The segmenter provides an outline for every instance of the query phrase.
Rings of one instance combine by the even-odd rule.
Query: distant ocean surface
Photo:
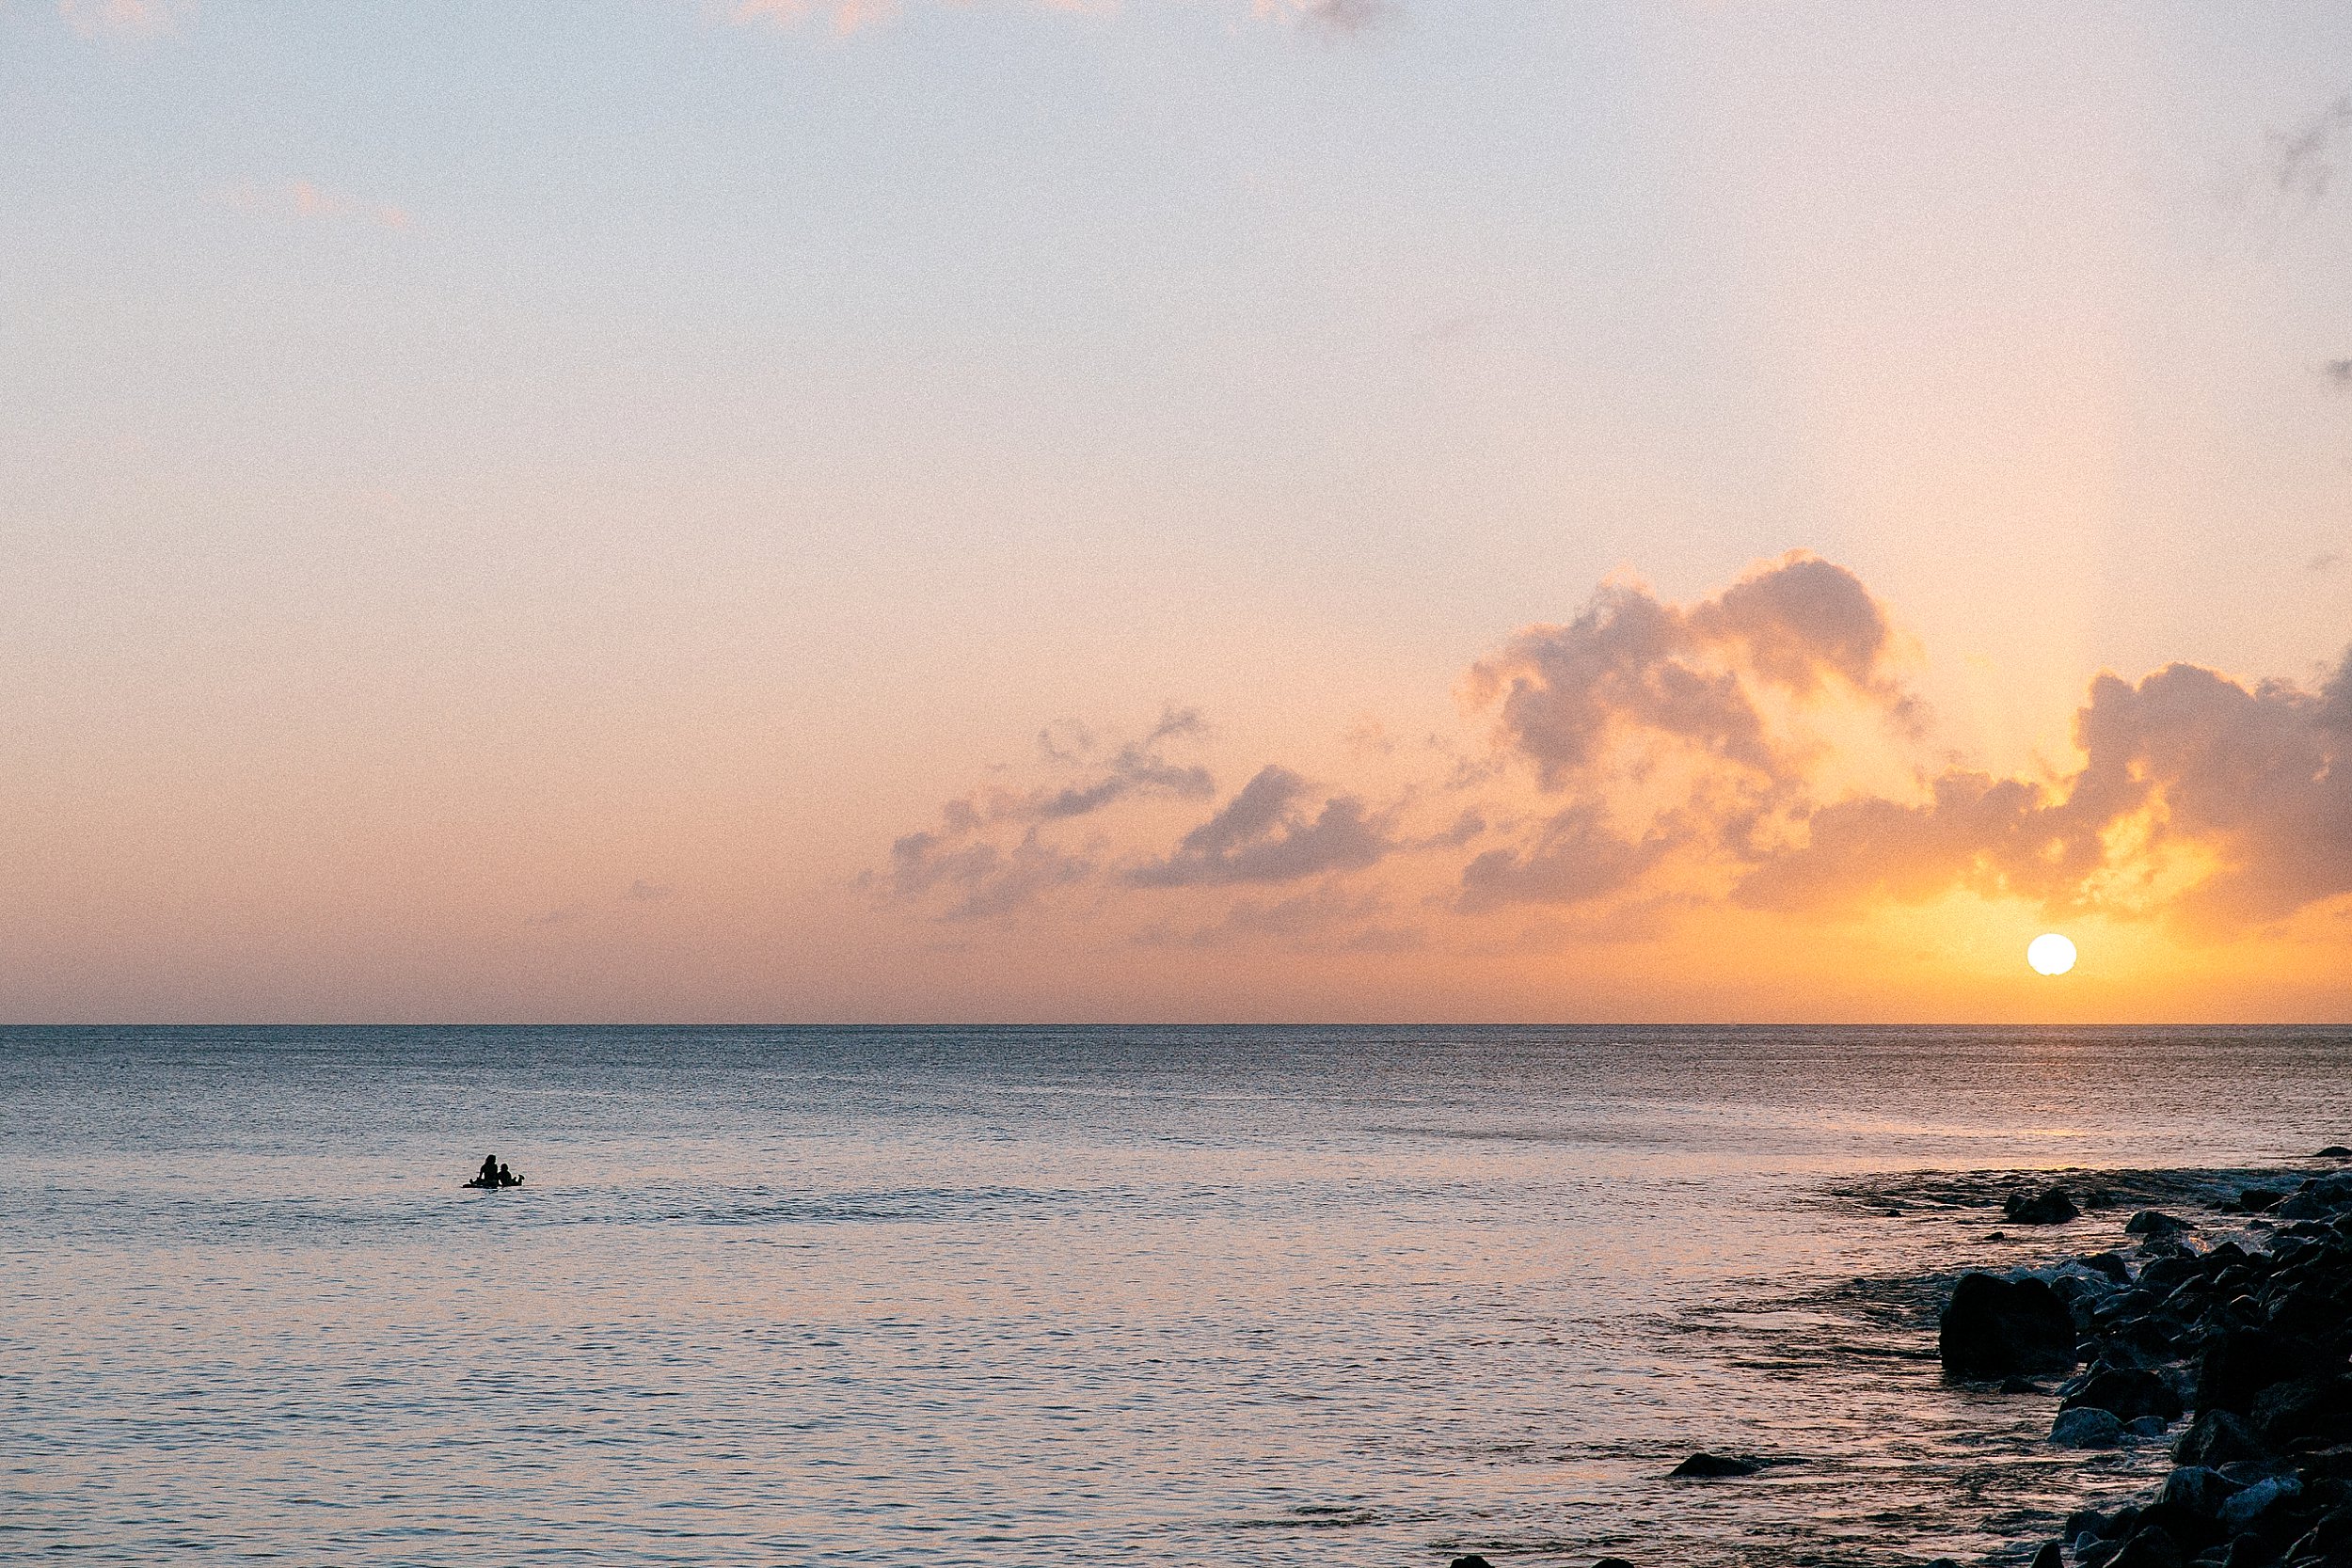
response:
[[[1874,1172],[2264,1164],[2352,1135],[2352,1035],[2343,1030],[1270,1029],[299,1029],[0,1030],[0,1560],[120,1563],[1440,1564],[1460,1551],[1512,1563],[1899,1562],[2015,1549],[2035,1518],[2155,1461],[2047,1450],[2050,1402],[1947,1388],[1902,1280],[2094,1246],[2122,1215],[2003,1244],[1980,1213],[1878,1206],[1839,1195]],[[1794,1455],[1806,1462],[1736,1483],[1665,1480],[1695,1449]],[[529,1180],[507,1194],[459,1189],[491,1150]]]

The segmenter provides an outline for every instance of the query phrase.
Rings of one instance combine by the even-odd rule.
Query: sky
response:
[[[2348,1021],[2352,1003],[2352,17],[2340,3],[1903,4],[1792,0],[533,0],[287,7],[231,0],[0,0],[0,1019],[68,1021]],[[2054,929],[2080,949],[2072,974],[2035,974],[2025,944]]]

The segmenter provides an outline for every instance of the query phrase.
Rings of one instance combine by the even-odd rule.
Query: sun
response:
[[[2074,966],[2077,956],[2075,944],[2066,936],[2056,933],[2046,933],[2037,937],[2030,942],[2026,951],[2027,961],[2036,972],[2044,975],[2056,975],[2067,973]]]

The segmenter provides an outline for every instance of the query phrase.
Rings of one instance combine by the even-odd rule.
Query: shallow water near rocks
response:
[[[2006,1172],[2133,1168],[2194,1194],[2298,1158],[2352,1132],[2352,1036],[2342,1030],[1267,1029],[1010,1030],[0,1030],[0,1560],[465,1563],[1434,1563],[1473,1549],[1502,1563],[1861,1563],[2023,1556],[2085,1497],[2123,1493],[2162,1472],[2160,1449],[2074,1453],[2043,1444],[2056,1402],[1947,1386],[1932,1356],[1938,1284],[1964,1267],[2023,1264],[2117,1243],[2126,1207],[2040,1232],[1999,1221]],[[1699,1449],[1800,1461],[1733,1481],[1666,1479]],[[486,1150],[529,1178],[519,1191],[460,1190]]]

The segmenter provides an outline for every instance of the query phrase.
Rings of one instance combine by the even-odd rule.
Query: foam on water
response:
[[[1931,1357],[1932,1275],[2105,1242],[2098,1218],[2054,1241],[1989,1243],[1981,1212],[1857,1197],[1873,1172],[2265,1164],[2344,1137],[2352,1042],[2343,1031],[1274,1030],[299,1030],[0,1031],[0,1558],[437,1563],[1423,1563],[1472,1549],[1526,1562],[1897,1561],[2016,1550],[2086,1491],[2132,1485],[2152,1457],[2048,1450],[2049,1403],[1946,1386]],[[1666,1481],[1675,1462],[1702,1447],[1804,1460],[1738,1482]],[[517,1193],[459,1190],[485,1149],[530,1178]]]

